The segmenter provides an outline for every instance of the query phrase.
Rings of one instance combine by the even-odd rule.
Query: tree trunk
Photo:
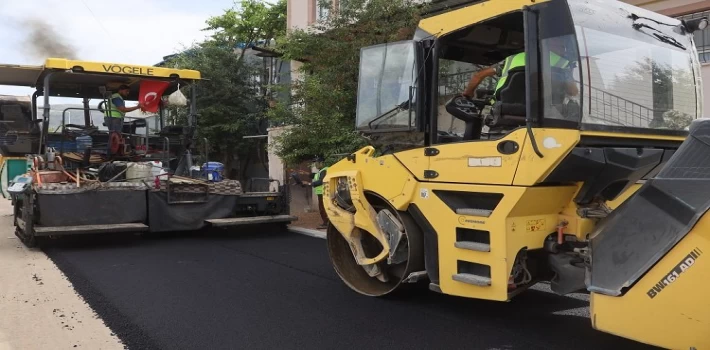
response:
[[[232,160],[233,158],[230,152],[224,152],[222,159],[223,159],[222,164],[223,162],[225,173],[225,177],[229,179],[234,179],[232,173],[232,166],[233,162]]]
[[[240,180],[243,184],[246,184],[248,179],[247,178],[247,173],[249,165],[251,161],[251,153],[253,152],[247,152],[246,156],[244,157],[240,157],[239,162],[240,166],[240,170],[239,174]]]

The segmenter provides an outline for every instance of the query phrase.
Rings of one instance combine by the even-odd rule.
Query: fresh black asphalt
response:
[[[385,348],[408,349],[593,349],[612,348],[637,349],[649,348],[640,344],[593,330],[587,314],[588,302],[579,297],[560,297],[544,291],[530,290],[508,303],[480,301],[441,295],[423,288],[405,296],[378,299],[361,296],[349,290],[330,267],[324,240],[286,232],[261,230],[263,232],[178,235],[146,238],[129,235],[121,237],[77,236],[58,240],[43,249],[67,276],[77,291],[130,349],[316,349]]]

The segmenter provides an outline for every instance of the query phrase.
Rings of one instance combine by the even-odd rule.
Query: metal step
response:
[[[204,220],[210,224],[214,227],[222,227],[235,226],[256,224],[273,223],[285,223],[298,220],[298,218],[294,216],[286,215],[278,215],[274,216],[266,216],[246,217],[232,218],[214,219]]]
[[[459,273],[452,276],[452,279],[456,281],[465,283],[478,286],[491,286],[491,278],[472,274],[464,273]]]
[[[127,232],[143,232],[148,231],[149,227],[147,225],[140,223],[128,223],[126,224],[96,225],[62,226],[34,226],[35,235],[38,236],[64,235],[77,234],[112,233]]]
[[[466,241],[461,241],[463,242],[455,242],[455,247],[457,248],[483,252],[490,252],[490,244]]]
[[[486,217],[490,217],[493,211],[491,210],[478,209],[470,208],[460,208],[455,210],[456,214],[463,215],[471,216]]]

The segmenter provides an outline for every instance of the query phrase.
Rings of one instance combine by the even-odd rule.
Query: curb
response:
[[[317,238],[324,239],[326,238],[326,233],[318,230],[304,228],[302,227],[298,227],[290,226],[289,225],[288,230],[292,232],[301,234]]]

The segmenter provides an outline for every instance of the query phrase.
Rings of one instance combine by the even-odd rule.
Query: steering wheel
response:
[[[472,122],[481,118],[480,114],[483,108],[486,104],[486,100],[480,99],[470,99],[464,96],[460,95],[454,97],[446,103],[445,107],[447,112],[456,118],[466,122]]]

